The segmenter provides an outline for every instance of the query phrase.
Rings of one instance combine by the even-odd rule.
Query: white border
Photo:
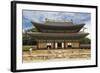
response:
[[[17,18],[17,31],[16,36],[17,34],[16,38],[17,42],[16,52],[17,54],[16,58],[17,56],[17,70],[26,69],[30,69],[45,68],[58,67],[62,67],[66,66],[64,67],[76,66],[80,66],[91,65],[95,65],[95,52],[96,54],[95,45],[96,47],[95,42],[96,44],[95,39],[96,41],[95,33],[96,23],[94,22],[96,22],[95,18],[96,20],[95,16],[96,14],[95,9],[91,8],[83,8],[79,7],[81,8],[77,7],[79,8],[75,7],[67,7],[67,6],[65,7],[61,6],[63,7],[57,6],[51,6],[39,5],[35,5],[21,4],[17,4],[17,16],[16,14]],[[89,60],[84,60],[70,61],[66,61],[52,62],[48,62],[50,63],[46,62],[32,63],[22,63],[22,9],[35,10],[42,10],[57,11],[61,11],[76,12],[86,12],[91,13],[91,19],[92,29],[91,34],[92,32],[91,37],[91,41],[92,39],[91,45],[92,49],[91,47],[91,59]]]

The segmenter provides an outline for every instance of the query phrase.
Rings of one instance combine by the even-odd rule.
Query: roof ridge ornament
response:
[[[69,20],[54,20],[46,18],[45,17],[45,21],[48,22],[68,22],[66,23],[70,22],[68,23],[73,23],[73,22],[72,18],[69,22]]]

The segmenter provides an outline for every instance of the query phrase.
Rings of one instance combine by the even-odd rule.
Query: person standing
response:
[[[29,50],[29,54],[32,61],[32,46]]]

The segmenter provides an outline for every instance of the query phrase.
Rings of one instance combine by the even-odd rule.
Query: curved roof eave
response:
[[[86,24],[82,24],[70,25],[65,24],[67,25],[64,24],[63,26],[62,24],[60,25],[55,24],[57,25],[53,24],[55,25],[52,24],[53,25],[48,24],[50,25],[47,25],[43,23],[32,22],[32,23],[41,33],[42,31],[47,32],[49,30],[71,30],[69,31],[74,30],[76,32],[80,31],[80,29]]]
[[[86,37],[89,33],[75,33],[69,34],[71,33],[67,34],[63,33],[59,34],[55,33],[46,33],[32,32],[27,33],[36,39],[43,39],[50,40],[48,39],[53,40],[59,39],[57,40],[63,39],[64,40],[69,39],[67,40],[74,39],[78,39]]]

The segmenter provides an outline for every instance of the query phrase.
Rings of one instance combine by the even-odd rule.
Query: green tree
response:
[[[91,42],[92,41],[88,38],[83,38],[81,39],[80,40],[80,44],[90,44]]]
[[[23,33],[23,38],[22,36],[23,41],[23,45],[36,45],[37,42],[35,41],[33,37],[27,34],[27,32]]]

